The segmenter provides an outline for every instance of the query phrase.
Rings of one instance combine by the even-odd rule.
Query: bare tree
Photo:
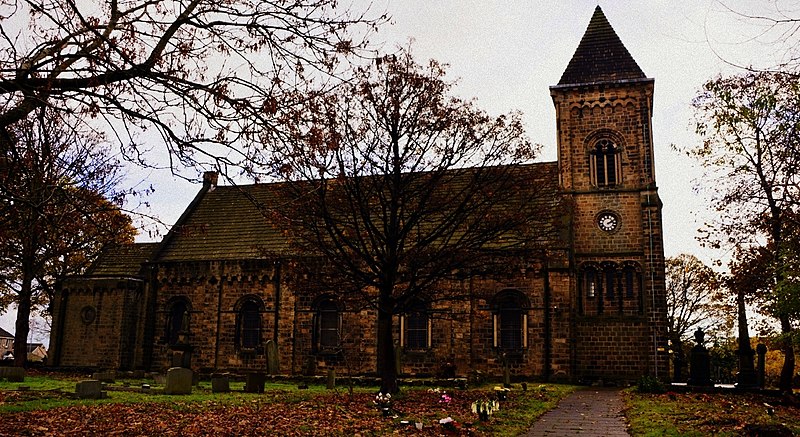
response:
[[[257,172],[265,152],[259,140],[281,135],[275,117],[289,102],[285,89],[319,71],[329,72],[336,68],[338,56],[363,49],[363,36],[380,20],[366,20],[361,12],[353,14],[340,8],[336,0],[306,0],[266,2],[258,0],[219,1],[215,0],[7,0],[0,4],[0,147],[8,149],[14,146],[13,125],[42,107],[73,114],[105,126],[104,130],[115,137],[127,157],[140,163],[174,168],[206,162],[226,170],[227,165],[238,166],[243,172]],[[150,162],[146,154],[156,133],[170,153],[168,165],[162,155]]]
[[[703,140],[702,144],[688,151],[707,171],[702,183],[709,188],[712,205],[718,213],[717,220],[706,227],[706,241],[716,246],[738,247],[763,246],[767,241],[772,246],[775,277],[773,284],[783,284],[786,236],[785,231],[789,224],[797,225],[795,212],[798,205],[800,160],[800,85],[792,75],[782,73],[750,72],[741,75],[717,78],[707,83],[694,103],[698,115],[697,130]],[[783,341],[785,360],[780,389],[790,390],[794,366],[794,353],[791,341]],[[793,329],[791,308],[776,306],[773,314],[780,322],[782,332],[788,335]],[[777,285],[772,291],[772,299],[776,302],[790,302],[781,296],[783,288]]]
[[[98,136],[75,128],[80,123],[69,123],[40,109],[9,128],[8,133],[13,136],[15,146],[0,153],[0,189],[3,194],[0,201],[0,306],[16,305],[17,313],[14,352],[16,365],[24,365],[27,356],[26,347],[31,313],[38,310],[46,313],[53,296],[53,282],[66,275],[82,273],[108,245],[132,241],[135,232],[130,218],[119,210],[130,191],[117,191],[121,167],[106,148],[102,147]]]
[[[274,167],[284,176],[282,205],[273,205],[275,215],[286,225],[287,234],[303,259],[294,267],[310,278],[303,285],[337,293],[341,299],[376,310],[378,321],[378,365],[383,391],[397,391],[397,371],[393,351],[393,316],[406,312],[416,299],[437,302],[462,298],[446,282],[495,269],[519,269],[510,256],[531,257],[555,230],[553,214],[557,213],[556,179],[553,166],[522,164],[533,158],[537,149],[525,138],[518,114],[492,117],[474,107],[474,103],[449,96],[453,84],[444,80],[445,67],[433,61],[424,66],[418,65],[407,50],[397,56],[381,57],[375,65],[358,69],[352,80],[331,94],[311,94],[301,109],[293,115],[292,141],[286,142]]]

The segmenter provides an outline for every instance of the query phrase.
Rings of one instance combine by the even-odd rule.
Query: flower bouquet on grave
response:
[[[392,401],[392,397],[390,393],[385,393],[379,392],[376,396],[373,402],[378,409],[382,412],[384,417],[388,417],[392,415],[392,409],[391,411]]]
[[[484,422],[489,420],[493,413],[500,410],[500,403],[496,400],[480,399],[472,403],[472,412],[478,415],[479,420]]]

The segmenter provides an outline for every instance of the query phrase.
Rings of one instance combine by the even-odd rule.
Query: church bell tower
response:
[[[573,207],[570,233],[574,271],[572,311],[575,322],[571,349],[571,361],[577,379],[635,379],[644,374],[666,376],[666,314],[661,207],[656,184],[652,132],[652,120],[654,79],[647,77],[627,50],[598,5],[572,58],[558,83],[550,88],[556,112],[560,189]]]

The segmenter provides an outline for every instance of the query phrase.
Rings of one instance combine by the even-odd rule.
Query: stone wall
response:
[[[50,359],[52,364],[64,366],[82,366],[109,369],[133,369],[141,358],[142,351],[136,347],[137,330],[143,310],[145,289],[145,281],[128,278],[105,278],[99,279],[70,281],[67,287],[62,289],[54,303],[55,323],[51,330],[51,343]]]

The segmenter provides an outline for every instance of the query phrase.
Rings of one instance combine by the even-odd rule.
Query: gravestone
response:
[[[230,379],[228,374],[212,374],[211,381],[212,389],[212,393],[225,393],[230,392]]]
[[[332,390],[336,388],[336,373],[334,368],[330,368],[328,371],[327,376],[327,380],[326,387],[328,390]]]
[[[135,379],[143,379],[145,378],[145,374],[144,370],[134,370],[133,373],[132,378]]]
[[[102,372],[94,372],[92,375],[92,379],[107,383],[114,383],[116,378],[115,372],[111,371],[104,371]]]
[[[277,375],[279,370],[278,361],[278,351],[276,342],[269,340],[266,343],[267,365],[267,373],[271,375]]]
[[[102,385],[101,381],[97,380],[85,380],[77,383],[76,386],[76,396],[80,399],[100,399],[106,396],[102,390]]]
[[[757,356],[758,354],[757,365],[757,383],[759,388],[764,388],[765,384],[765,356],[767,352],[767,347],[763,343],[759,343],[756,348]]]
[[[244,391],[248,393],[263,393],[265,387],[266,375],[262,372],[256,372],[252,373],[248,373],[246,376],[245,386]]]
[[[694,332],[696,344],[692,349],[690,355],[690,376],[688,382],[689,385],[698,386],[708,386],[712,385],[710,378],[710,358],[708,350],[704,347],[704,332],[699,328]]]
[[[24,382],[25,376],[25,369],[21,367],[0,367],[0,378],[4,378],[11,382]]]
[[[169,395],[188,394],[192,393],[192,384],[193,372],[189,369],[178,367],[173,367],[168,370],[166,376],[166,383],[164,393]]]

